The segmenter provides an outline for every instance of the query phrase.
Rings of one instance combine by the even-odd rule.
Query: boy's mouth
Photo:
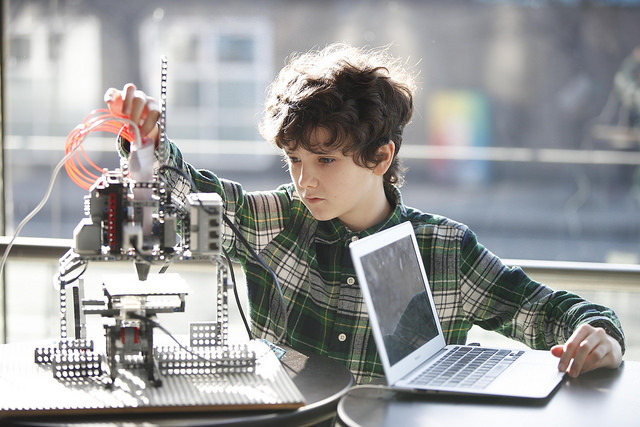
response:
[[[317,197],[305,197],[305,199],[308,203],[313,204],[317,203],[322,201],[324,199]]]

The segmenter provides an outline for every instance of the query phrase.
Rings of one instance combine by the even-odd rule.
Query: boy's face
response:
[[[344,155],[340,149],[326,153],[314,153],[300,147],[295,150],[285,151],[291,178],[302,201],[316,219],[322,221],[338,218],[350,229],[356,231],[362,230],[376,224],[387,216],[391,209],[384,193],[383,178],[379,171],[358,166],[350,155]],[[315,137],[321,142],[324,131],[320,130],[315,131]]]

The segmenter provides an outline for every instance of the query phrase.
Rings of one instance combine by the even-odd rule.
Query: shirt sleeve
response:
[[[219,194],[223,200],[224,214],[235,226],[255,251],[260,252],[283,228],[288,219],[290,210],[290,199],[287,192],[284,188],[271,191],[246,192],[240,184],[232,181],[219,178],[215,173],[205,169],[197,169],[189,163],[185,161],[179,148],[172,142],[168,141],[166,149],[168,155],[167,168],[161,171],[164,176],[173,196],[184,203],[187,195],[192,191],[207,192],[214,192]],[[223,245],[232,257],[236,259],[247,259],[250,255],[248,250],[236,236],[231,228],[225,225],[223,233]]]
[[[481,245],[473,232],[467,229],[462,240],[461,257],[461,284],[463,309],[473,322],[485,329],[493,330],[524,343],[532,348],[547,349],[554,345],[564,343],[580,324],[588,323],[596,327],[603,327],[607,333],[619,342],[623,351],[625,350],[625,339],[619,319],[613,310],[586,300],[573,293],[565,291],[556,291],[528,277],[520,267],[508,267],[496,256]]]

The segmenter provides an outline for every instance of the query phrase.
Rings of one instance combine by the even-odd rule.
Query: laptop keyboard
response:
[[[411,381],[414,385],[460,388],[482,389],[489,385],[495,378],[522,355],[525,351],[516,351],[481,348],[470,346],[459,346],[453,348],[443,357]]]

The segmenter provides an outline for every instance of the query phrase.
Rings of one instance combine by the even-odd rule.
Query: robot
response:
[[[35,363],[51,365],[54,377],[61,380],[84,377],[98,377],[113,385],[122,370],[142,372],[142,376],[154,386],[161,386],[163,375],[233,372],[250,372],[255,368],[256,356],[244,345],[229,345],[228,340],[228,315],[227,294],[230,287],[227,265],[223,262],[221,241],[223,221],[223,208],[220,196],[212,193],[190,193],[185,203],[172,197],[165,181],[167,172],[162,166],[164,153],[159,153],[161,167],[154,169],[154,144],[131,144],[130,158],[121,160],[120,168],[106,171],[91,185],[84,201],[85,216],[74,230],[73,246],[60,260],[60,272],[58,277],[60,310],[60,340],[57,347],[35,348]],[[158,313],[184,312],[188,287],[178,275],[164,272],[171,262],[210,261],[217,265],[217,306],[215,322],[191,324],[189,346],[179,344],[174,347],[155,348],[153,340],[154,329],[163,328],[155,319]],[[82,275],[90,262],[133,261],[136,274],[104,278],[102,285],[103,299],[85,300]],[[87,336],[86,315],[100,315],[103,320],[106,354],[98,354],[94,348],[94,341]],[[161,134],[164,139],[166,85],[166,60],[163,60]],[[159,274],[149,274],[152,264],[164,264]]]

